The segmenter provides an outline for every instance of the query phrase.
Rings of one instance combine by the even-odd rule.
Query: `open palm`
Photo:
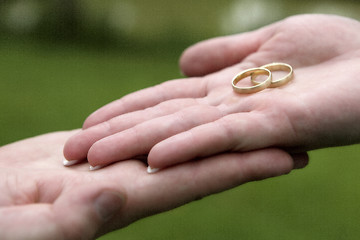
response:
[[[219,192],[246,182],[287,173],[294,168],[304,167],[308,161],[306,155],[299,155],[293,158],[285,152],[275,149],[270,149],[241,154],[225,154],[195,162],[190,162],[153,175],[146,174],[146,164],[137,160],[123,161],[97,171],[89,171],[87,163],[79,164],[68,168],[60,164],[63,158],[62,151],[65,142],[74,132],[70,132],[56,132],[20,141],[0,148],[0,187],[1,191],[0,200],[0,239],[68,239],[93,239],[94,237],[125,226],[141,218],[174,208],[213,193]]]
[[[181,70],[191,78],[174,80],[130,94],[98,110],[87,119],[84,125],[84,130],[70,139],[65,146],[64,153],[67,159],[87,159],[92,166],[102,165],[144,154],[148,154],[149,165],[156,168],[162,168],[197,158],[225,152],[240,152],[276,146],[291,152],[299,152],[317,148],[354,143],[360,140],[360,126],[358,122],[360,118],[360,85],[358,81],[360,74],[360,22],[336,16],[320,15],[302,15],[292,17],[252,32],[209,40],[198,44],[185,51],[180,62]],[[284,62],[293,66],[295,74],[294,79],[288,84],[278,88],[270,88],[254,94],[238,94],[232,91],[231,80],[234,75],[243,70],[272,62]]]

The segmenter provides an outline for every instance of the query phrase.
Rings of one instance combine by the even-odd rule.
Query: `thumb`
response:
[[[124,191],[118,190],[118,187],[109,187],[109,183],[105,186],[103,182],[101,185],[91,184],[72,189],[69,191],[64,193],[64,196],[59,198],[57,202],[54,205],[54,209],[57,220],[61,226],[66,239],[92,239],[100,233],[105,234],[103,229],[107,229],[106,225],[115,215],[119,214],[120,210],[125,204],[126,197]]]
[[[31,203],[23,205],[13,205],[0,207],[0,239],[10,239],[14,240],[27,239],[41,240],[50,239],[93,239],[105,223],[120,211],[125,202],[125,195],[117,190],[100,186],[94,188],[93,186],[87,186],[83,187],[76,187],[68,191],[64,190],[54,203]]]
[[[202,76],[222,69],[233,65],[240,62],[243,59],[252,53],[256,52],[263,43],[267,40],[270,33],[271,33],[270,28],[264,28],[259,30],[231,36],[215,38],[198,43],[185,50],[180,59],[180,68],[183,74],[190,77],[197,76]]]

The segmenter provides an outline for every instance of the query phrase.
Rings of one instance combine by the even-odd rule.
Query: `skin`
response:
[[[101,108],[88,117],[81,132],[69,139],[64,148],[64,154],[67,159],[87,159],[92,166],[105,165],[147,153],[149,165],[154,168],[164,168],[194,159],[226,152],[241,152],[271,147],[279,147],[291,152],[301,152],[313,149],[358,143],[360,139],[360,107],[360,86],[359,82],[360,70],[360,23],[354,20],[330,15],[301,15],[291,17],[255,31],[232,36],[216,38],[196,44],[185,51],[180,60],[181,71],[190,78],[169,81],[159,85],[130,94]],[[237,94],[232,90],[231,79],[238,73],[246,69],[260,66],[273,62],[286,62],[294,68],[295,75],[291,82],[279,88],[269,88],[254,94]]]
[[[267,149],[245,153],[231,153],[214,156],[206,159],[186,163],[155,174],[146,174],[146,164],[138,160],[122,161],[97,171],[89,171],[87,163],[75,165],[70,168],[65,167],[60,163],[63,159],[62,151],[65,141],[76,132],[71,131],[46,134],[7,145],[0,148],[0,187],[1,191],[0,200],[0,239],[34,239],[38,240],[47,239],[92,239],[113,230],[121,228],[141,218],[171,209],[201,198],[210,194],[219,192],[237,186],[246,182],[285,174],[296,168],[304,167],[307,163],[307,155],[302,154],[291,156],[287,153],[278,149]]]

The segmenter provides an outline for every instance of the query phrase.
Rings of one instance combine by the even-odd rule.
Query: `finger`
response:
[[[98,182],[93,182],[92,184],[82,185],[69,189],[64,189],[61,196],[56,201],[53,206],[55,218],[63,233],[63,235],[67,236],[66,239],[94,239],[97,234],[112,220],[112,218],[119,214],[126,203],[126,197],[125,192],[119,184],[110,183],[108,182],[100,181]]]
[[[82,128],[85,129],[110,119],[119,115],[139,110],[142,110],[156,105],[167,100],[179,98],[200,98],[205,96],[207,91],[205,82],[200,79],[186,79],[182,80],[177,80],[167,81],[159,85],[138,91],[130,94],[120,99],[108,104],[91,114],[85,121]]]
[[[129,129],[110,136],[100,140],[93,144],[89,150],[87,158],[91,166],[104,165],[117,161],[129,159],[136,156],[147,154],[155,144],[173,135],[190,129],[196,126],[216,120],[223,116],[222,112],[218,108],[204,105],[200,105],[184,109],[173,114],[153,119],[137,125]]]
[[[71,137],[66,143],[63,151],[64,155],[67,160],[85,160],[89,150],[92,145],[99,140],[106,137],[130,128],[145,121],[173,113],[188,107],[199,104],[200,100],[196,99],[188,98],[186,99],[174,99],[163,102],[153,107],[133,112],[123,114],[102,123],[86,129]]]
[[[259,30],[231,36],[215,38],[201,42],[185,50],[180,59],[180,67],[182,72],[187,76],[201,76],[212,73],[235,64],[240,62],[249,55],[257,51],[260,47],[269,37],[272,33],[272,28],[266,27]]]
[[[228,115],[216,121],[206,124],[204,124],[173,136],[155,145],[148,154],[148,164],[153,168],[163,168],[200,157],[204,157],[227,151],[245,151],[263,148],[271,146],[276,146],[281,143],[290,142],[293,133],[289,127],[286,118],[277,117],[277,122],[270,120],[265,114],[253,112],[240,113]]]
[[[0,239],[38,239],[40,240],[53,239],[60,236],[64,239],[74,240],[77,239],[93,239],[98,229],[109,220],[110,217],[119,212],[119,210],[124,204],[124,195],[117,190],[107,190],[102,186],[99,188],[95,186],[86,186],[80,188],[78,187],[73,189],[63,196],[56,200],[54,204],[50,203],[39,203],[1,207],[0,210],[1,217],[0,222],[2,230],[0,233]]]
[[[307,166],[309,162],[309,157],[306,151],[301,153],[291,154],[292,159],[293,157],[294,165],[294,169],[301,169]]]

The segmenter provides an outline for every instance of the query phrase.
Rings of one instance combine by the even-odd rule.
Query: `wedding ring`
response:
[[[263,68],[265,68],[271,71],[284,71],[289,72],[286,76],[276,80],[272,80],[270,86],[268,86],[272,88],[277,87],[284,85],[290,81],[293,77],[293,71],[292,67],[288,64],[284,63],[269,63],[271,64],[267,64],[260,67]],[[256,73],[253,74],[251,74],[251,80],[253,84],[259,84],[259,82],[255,80],[257,75],[260,75]]]
[[[258,67],[260,68],[251,68],[243,71],[236,75],[232,80],[232,86],[234,91],[238,93],[246,93],[244,94],[254,93],[262,90],[268,87],[271,83],[272,79],[272,75],[269,69],[262,67]],[[257,82],[251,81],[256,85],[248,87],[240,87],[236,86],[237,83],[243,79],[249,76],[252,76],[253,74],[258,75],[268,75],[267,79],[265,81],[261,82]]]

